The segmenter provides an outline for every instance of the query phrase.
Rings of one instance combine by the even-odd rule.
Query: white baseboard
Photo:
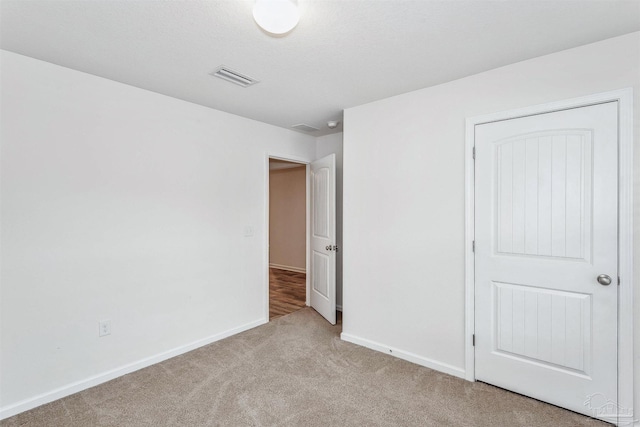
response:
[[[277,264],[270,263],[268,267],[272,268],[289,271],[301,273],[305,273],[306,275],[306,269],[304,268],[295,267]]]
[[[432,369],[461,378],[465,379],[465,370],[445,363],[440,362],[417,355],[416,354],[391,347],[376,342],[351,335],[345,333],[341,333],[341,339],[345,341],[387,354]]]
[[[83,380],[77,381],[50,391],[18,402],[4,407],[0,408],[0,420],[16,415],[20,413],[84,390],[124,375],[158,363],[171,358],[225,338],[261,325],[269,321],[263,318],[238,327],[193,342],[158,354],[88,378]]]

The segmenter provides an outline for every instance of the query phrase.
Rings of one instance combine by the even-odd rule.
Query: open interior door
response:
[[[335,153],[311,163],[311,239],[310,274],[311,306],[332,324],[336,324],[336,253],[338,249],[336,245],[336,178]]]

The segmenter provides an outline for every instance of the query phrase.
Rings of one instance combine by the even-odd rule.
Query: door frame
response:
[[[264,223],[265,235],[263,260],[264,270],[264,304],[263,302],[265,323],[269,323],[269,307],[270,303],[269,290],[269,250],[270,228],[269,222],[270,194],[270,176],[269,161],[270,159],[286,161],[305,165],[305,181],[306,185],[305,192],[306,203],[305,222],[306,226],[305,236],[306,240],[305,249],[306,294],[305,301],[306,306],[310,306],[310,278],[309,274],[310,258],[310,209],[311,205],[310,190],[310,163],[312,162],[305,158],[287,155],[279,155],[265,152],[265,187],[264,191],[265,199],[265,212]]]
[[[618,105],[618,134],[619,138],[618,171],[619,198],[618,207],[618,265],[620,281],[618,292],[618,403],[624,410],[633,411],[633,255],[633,88],[626,88],[617,90],[511,110],[466,118],[465,149],[465,379],[475,382],[475,352],[473,342],[475,330],[475,258],[473,249],[475,208],[475,180],[474,167],[475,126],[488,123],[617,101]]]

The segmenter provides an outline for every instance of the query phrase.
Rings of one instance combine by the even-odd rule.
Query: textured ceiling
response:
[[[201,1],[23,0],[1,0],[0,4],[1,48],[11,51],[199,104],[286,128],[303,123],[319,128],[318,135],[340,131],[327,129],[326,121],[341,119],[343,109],[452,80],[522,60],[640,30],[640,1],[595,0],[575,1],[521,1],[299,0],[302,16],[299,25],[287,36],[274,38],[261,31],[252,20],[252,0]],[[244,89],[208,75],[222,64],[259,80],[259,84]]]

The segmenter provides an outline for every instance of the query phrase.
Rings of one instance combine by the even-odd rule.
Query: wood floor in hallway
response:
[[[270,320],[296,311],[306,306],[306,274],[273,268],[269,268],[269,294],[270,298],[269,307],[269,316]]]

